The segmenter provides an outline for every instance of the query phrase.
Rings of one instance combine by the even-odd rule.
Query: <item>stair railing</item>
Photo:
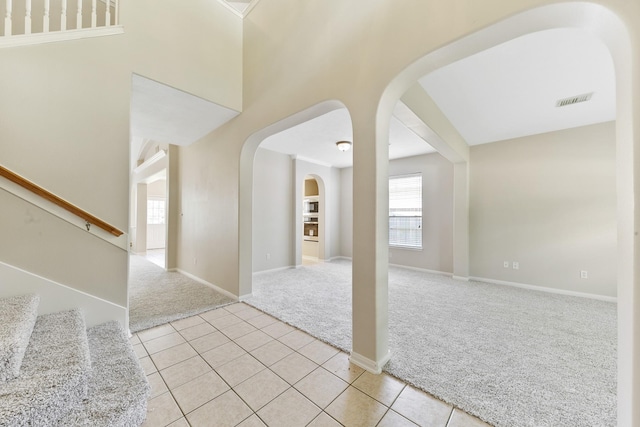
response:
[[[89,213],[32,182],[10,170],[0,165],[0,176],[6,179],[12,183],[61,208],[77,217],[82,219],[87,230],[95,234],[91,229],[92,225],[102,230],[117,238],[123,236],[124,232],[112,225]],[[122,248],[126,250],[126,242],[110,242]],[[19,195],[12,191],[13,194]]]
[[[4,24],[0,36],[0,47],[39,43],[123,33],[123,29],[119,25],[119,0],[39,0],[32,3],[32,0],[0,0],[0,4],[4,3],[4,22],[0,21],[0,25]]]

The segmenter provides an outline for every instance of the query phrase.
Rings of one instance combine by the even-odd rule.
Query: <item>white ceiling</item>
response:
[[[606,46],[597,38],[582,30],[576,29],[556,29],[526,35],[437,70],[418,80],[469,145],[474,145],[592,124],[615,119],[615,80],[613,64]],[[555,103],[558,99],[594,92],[591,101],[558,108]]]
[[[420,79],[420,83],[467,142],[473,145],[615,120],[615,79],[612,61],[605,45],[585,31],[574,29],[556,29],[526,35],[439,69]],[[131,118],[132,141],[146,139],[180,145],[191,144],[240,113],[140,76],[133,75]],[[352,141],[351,121],[347,109],[338,109],[266,138],[260,147],[340,168],[352,165],[352,150],[340,153],[334,144],[342,139]],[[390,128],[389,158],[394,159],[432,152],[433,148],[393,116]],[[582,94],[594,92],[591,101],[559,108],[555,106],[558,99]]]
[[[612,60],[605,45],[592,35],[578,29],[556,29],[526,35],[439,69],[420,79],[421,84],[470,146],[608,121],[615,119],[615,79]],[[342,139],[351,140],[350,118],[347,110],[339,110],[324,115],[270,137],[260,147],[288,154],[293,154],[337,167],[343,167],[352,165],[352,152],[342,153],[335,148],[335,142]],[[390,141],[390,159],[410,156],[432,151],[431,147],[394,117],[391,122]],[[558,99],[594,92],[591,101],[558,108],[555,103]]]
[[[353,141],[350,115],[347,109],[343,108],[330,112],[266,138],[259,147],[286,154],[293,155],[321,164],[341,168],[351,166],[353,162],[353,149],[343,153],[337,149],[336,142],[343,140]],[[391,159],[406,157],[436,151],[394,117],[391,121],[389,155]]]
[[[238,115],[238,112],[144,77],[134,74],[132,80],[131,119],[131,135],[133,140],[149,139],[158,142],[179,145],[189,145]]]

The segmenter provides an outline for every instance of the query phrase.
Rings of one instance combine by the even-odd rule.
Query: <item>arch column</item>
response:
[[[393,112],[417,134],[430,143],[442,156],[453,164],[454,169],[453,262],[453,277],[460,280],[468,280],[469,272],[469,147],[459,133],[420,84],[415,82],[402,96],[400,101]]]
[[[369,111],[351,111],[353,123],[353,233],[352,313],[353,343],[350,361],[355,364],[375,373],[379,373],[390,357],[388,345],[388,138],[390,115],[376,121],[376,110]]]

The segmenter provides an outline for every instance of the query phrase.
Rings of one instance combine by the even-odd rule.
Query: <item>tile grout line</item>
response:
[[[225,327],[229,328],[241,324],[249,325],[254,330],[233,338],[215,326],[199,314],[189,317],[197,317],[203,322],[178,330],[170,322],[164,325],[158,325],[158,327],[169,326],[169,333],[143,341],[137,332],[135,335],[145,352],[151,363],[156,370],[147,376],[157,373],[167,390],[154,398],[163,396],[167,391],[183,416],[166,424],[174,423],[182,418],[190,425],[187,415],[179,404],[173,390],[169,387],[156,363],[151,356],[145,344],[157,339],[176,333],[185,341],[153,353],[154,355],[186,343],[190,349],[196,352],[194,356],[165,367],[165,370],[191,359],[198,357],[219,377],[228,389],[219,395],[189,411],[190,414],[213,401],[229,391],[233,391],[234,395],[251,410],[251,414],[240,421],[238,425],[255,415],[262,423],[267,424],[257,413],[285,393],[292,389],[321,411],[306,425],[311,423],[323,414],[339,424],[343,425],[325,410],[332,404],[347,390],[352,387],[379,404],[386,408],[380,419],[375,425],[379,425],[391,410],[408,421],[413,422],[401,413],[394,411],[392,407],[409,384],[404,381],[399,380],[403,385],[388,406],[383,402],[366,391],[354,384],[363,376],[366,371],[361,372],[349,381],[344,379],[324,366],[329,361],[342,353],[347,354],[344,351],[315,337],[307,332],[251,306],[244,304],[247,308],[230,312],[225,306],[213,310],[224,310],[227,314],[211,319],[214,320],[232,315],[240,321]],[[241,349],[243,354],[225,362],[217,367],[220,368],[246,355],[263,367],[260,371],[243,380],[234,387],[223,377],[219,374],[217,369],[207,360],[203,356],[202,354],[215,349],[232,342]],[[255,410],[238,393],[235,388],[257,376],[267,370],[285,383],[288,387]],[[315,372],[320,368],[347,384],[346,388],[335,397],[323,408],[317,404],[295,386]],[[295,354],[312,363],[315,367],[292,384],[273,370],[272,366]],[[273,343],[277,343],[292,352],[284,356],[268,366],[251,353]],[[299,351],[316,343],[322,343],[337,351],[327,359],[319,363]],[[219,333],[228,340],[227,343],[220,344],[202,353],[194,348],[191,342],[216,333]],[[257,331],[263,332],[271,339],[250,350],[238,344],[237,340]],[[296,349],[285,343],[280,339],[295,332],[301,333],[310,337],[310,341]],[[211,326],[213,331],[189,340],[183,335],[182,331],[205,324]],[[276,338],[262,330],[279,322],[291,328],[288,332]],[[273,321],[260,327],[256,326],[247,321],[262,315],[269,316]],[[246,319],[235,314],[240,313],[248,309],[252,309],[262,313]],[[444,427],[449,427],[456,407],[452,407]],[[315,357],[316,353],[310,353],[311,357]],[[209,373],[208,372],[197,377],[191,381]],[[318,350],[318,354],[322,354],[322,350]],[[297,346],[295,340],[291,343]],[[320,360],[324,357],[316,357]],[[390,377],[397,379],[392,375]]]

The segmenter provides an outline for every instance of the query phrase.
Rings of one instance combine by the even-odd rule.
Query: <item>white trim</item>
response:
[[[218,0],[219,5],[220,4],[233,13],[237,16],[241,18],[241,19],[245,17],[244,16],[243,13],[236,9],[227,2],[228,1],[222,0]]]
[[[120,25],[114,26],[96,28],[88,28],[55,32],[8,36],[0,37],[0,48],[14,47],[72,40],[105,36],[124,34],[124,27]]]
[[[317,165],[329,168],[333,167],[331,164],[317,161],[317,160],[301,156],[296,154],[292,154],[291,157],[294,160],[298,160]]]
[[[237,301],[239,297],[226,290],[221,288],[218,286],[196,276],[181,269],[177,268],[176,271],[195,281],[207,286]]]
[[[469,277],[461,276],[451,275],[451,277],[455,280],[463,281],[467,282],[471,279]]]
[[[133,172],[134,174],[138,174],[158,161],[166,157],[166,151],[162,149],[159,151],[134,169]]]
[[[252,297],[252,293],[248,293],[250,294],[246,294],[242,295],[238,298],[239,302],[242,302],[251,297]]]
[[[251,0],[248,5],[243,12],[241,12],[230,5],[227,1],[223,0],[218,0],[219,3],[231,11],[238,16],[244,19],[255,7],[258,4],[259,0]]]
[[[394,264],[390,263],[387,265],[391,266],[421,272],[439,275],[456,278],[456,277],[452,275],[452,274],[453,273],[434,270],[425,269],[421,268],[403,265],[399,264]]]
[[[272,269],[267,270],[263,270],[255,272],[252,273],[253,277],[268,273],[282,271],[290,269],[294,269],[297,267],[292,265],[290,266],[280,267]]]
[[[243,13],[243,17],[246,17],[255,7],[259,2],[261,0],[251,0],[249,4]]]
[[[499,285],[514,287],[525,289],[557,294],[587,298],[591,299],[617,303],[618,299],[617,297],[613,297],[587,293],[566,290],[546,287],[499,280],[477,277],[469,277],[469,280]]]
[[[372,373],[376,374],[380,374],[384,366],[391,358],[391,353],[389,350],[387,353],[381,360],[377,362],[363,356],[353,351],[352,351],[349,357],[349,361],[354,364]]]
[[[37,195],[17,184],[7,179],[2,178],[0,181],[0,189],[5,191],[19,198],[72,225],[77,227],[94,236],[125,251],[128,251],[129,241],[129,236],[126,232],[117,237],[96,226],[91,226],[89,230],[86,229],[86,221],[63,208]]]
[[[82,311],[88,328],[112,320],[118,320],[124,328],[128,328],[128,308],[80,290],[6,263],[0,261],[0,275],[5,283],[0,288],[0,297],[4,297],[32,293],[38,294],[41,298],[38,310],[38,314],[44,314],[77,308]]]

